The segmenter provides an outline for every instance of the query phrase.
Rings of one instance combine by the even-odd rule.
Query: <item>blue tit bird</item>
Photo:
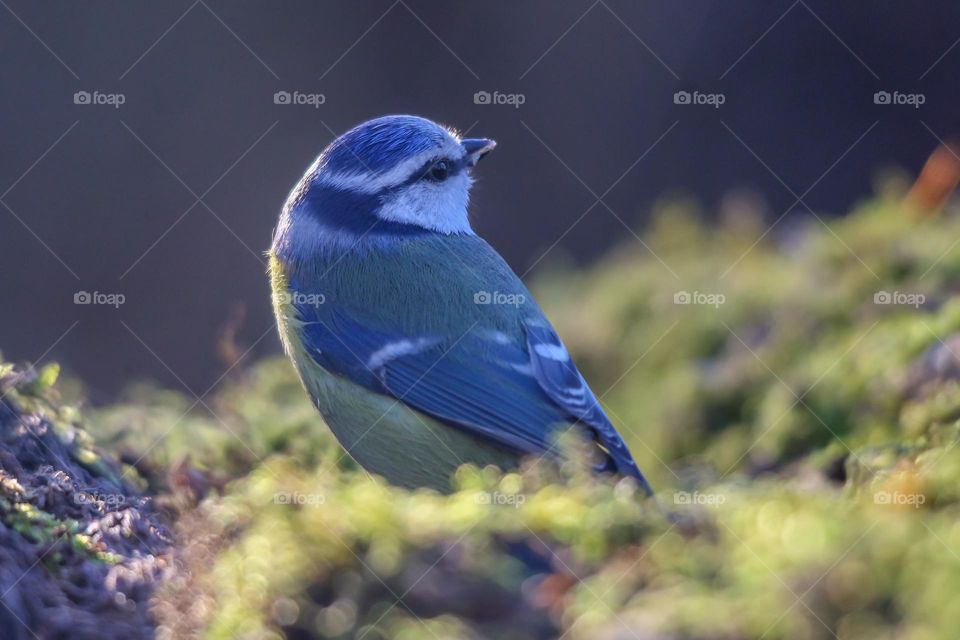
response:
[[[559,433],[575,428],[592,441],[602,460],[597,469],[630,476],[648,493],[652,490],[563,344],[526,287],[496,251],[472,230],[467,213],[472,169],[497,145],[489,139],[462,139],[456,132],[414,115],[392,115],[367,121],[335,139],[318,157],[288,196],[275,231],[269,260],[274,309],[282,342],[309,396],[340,443],[361,466],[395,484],[449,491],[452,473],[464,462],[513,469],[524,455],[552,453]]]

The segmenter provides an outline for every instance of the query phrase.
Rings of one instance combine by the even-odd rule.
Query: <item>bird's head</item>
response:
[[[470,170],[495,147],[495,141],[484,139],[463,139],[455,132],[424,118],[406,115],[394,115],[368,121],[339,136],[322,152],[291,195],[284,212],[301,209],[300,215],[312,217],[314,223],[329,231],[364,233],[374,227],[399,231],[429,231],[444,234],[472,233],[467,216],[467,207],[471,182]]]

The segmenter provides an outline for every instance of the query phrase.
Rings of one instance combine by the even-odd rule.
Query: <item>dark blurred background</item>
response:
[[[101,2],[0,0],[2,154],[0,158],[0,348],[9,360],[58,360],[88,383],[93,401],[104,401],[132,379],[148,378],[201,395],[252,344],[248,359],[277,351],[262,255],[286,192],[334,135],[367,118],[387,113],[412,112],[500,141],[499,149],[481,168],[473,199],[474,225],[521,274],[560,259],[589,262],[615,244],[635,241],[657,199],[683,194],[696,198],[707,212],[716,211],[726,194],[742,188],[760,195],[769,222],[837,214],[871,193],[877,172],[892,166],[915,172],[939,141],[957,134],[955,79],[960,71],[960,5],[954,2],[626,2],[622,0],[487,2],[398,1],[274,2]],[[124,295],[121,306],[74,304],[78,291]],[[901,96],[921,95],[923,104],[875,104],[878,90]],[[225,326],[237,345],[232,354],[216,346]],[[721,105],[676,104],[677,91]],[[484,91],[509,104],[485,104],[474,95]],[[276,104],[277,91],[305,104]]]

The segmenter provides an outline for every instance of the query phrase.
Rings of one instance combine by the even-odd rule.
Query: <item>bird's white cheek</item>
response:
[[[446,234],[457,233],[473,233],[468,221],[467,208],[469,197],[470,177],[461,173],[440,184],[421,182],[412,185],[396,194],[382,206],[378,213],[379,217],[386,220],[416,225]]]

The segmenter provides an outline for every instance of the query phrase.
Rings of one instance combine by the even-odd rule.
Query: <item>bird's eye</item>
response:
[[[446,179],[449,175],[451,171],[451,164],[445,160],[439,160],[431,166],[426,175],[427,179],[436,182],[440,182]]]

